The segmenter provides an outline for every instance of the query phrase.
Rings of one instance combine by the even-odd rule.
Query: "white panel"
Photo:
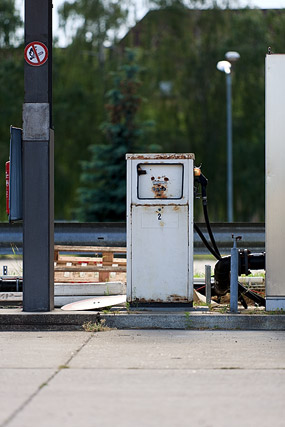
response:
[[[134,301],[138,298],[139,300],[163,302],[185,302],[189,297],[189,260],[188,256],[189,252],[188,231],[188,206],[135,206],[132,210],[132,300]]]
[[[141,163],[137,165],[138,175],[138,199],[158,199],[162,198],[167,199],[181,199],[183,194],[183,164],[149,164]]]
[[[285,55],[267,55],[266,60],[266,295],[271,297],[280,296],[285,296],[284,266],[285,242],[285,200],[284,196],[285,186]]]
[[[270,298],[267,297],[266,300],[266,310],[268,311],[285,310],[285,298],[280,297]]]

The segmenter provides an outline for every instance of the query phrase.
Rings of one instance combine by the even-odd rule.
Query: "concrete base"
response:
[[[222,314],[218,313],[196,311],[186,312],[139,312],[111,311],[107,314],[103,312],[90,311],[78,312],[64,312],[60,310],[55,310],[51,312],[41,313],[25,313],[19,308],[13,309],[0,309],[0,330],[63,330],[67,331],[74,330],[82,330],[82,325],[87,322],[98,322],[104,319],[106,326],[119,329],[178,329],[182,330],[209,329],[215,330],[219,329],[224,330],[285,330],[285,315],[278,315],[256,314],[252,315],[246,314]]]

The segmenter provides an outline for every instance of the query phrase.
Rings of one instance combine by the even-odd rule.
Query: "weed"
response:
[[[274,315],[283,315],[285,314],[285,310],[281,308],[282,309],[277,309],[273,311],[265,311],[265,314]]]
[[[128,302],[126,302],[126,308],[127,312],[130,312],[130,303]]]
[[[194,274],[194,278],[205,278],[205,274],[200,272],[197,272],[197,270]]]
[[[45,382],[43,383],[39,386],[39,389],[41,389],[49,384],[46,382]]]
[[[185,312],[185,329],[191,329],[192,327],[192,319],[190,319],[190,312]]]
[[[255,308],[253,309],[248,309],[244,311],[244,314],[254,315],[257,314],[266,314],[264,310],[264,308]]]
[[[208,303],[201,301],[197,301],[199,302],[195,302],[194,301],[193,306],[197,306],[201,307],[201,306],[205,307],[209,307],[210,309],[211,304],[206,304]]]
[[[241,277],[251,277],[258,278],[260,277],[265,278],[265,273],[261,272],[255,272],[257,273],[252,273],[247,275],[245,274],[241,274],[240,278]]]
[[[90,321],[83,324],[82,326],[85,332],[99,332],[108,331],[112,329],[108,327],[105,325],[105,321],[103,318],[103,320],[96,322],[92,322]]]
[[[12,268],[14,269],[11,272],[10,270],[10,275],[22,276],[23,274],[22,260],[22,256],[19,254],[19,250],[17,246],[13,243],[11,243],[11,249],[13,253],[12,258],[15,262],[15,263]]]
[[[216,307],[212,309],[213,311],[218,312],[224,314],[226,314],[229,310],[229,305],[227,305],[220,307]]]

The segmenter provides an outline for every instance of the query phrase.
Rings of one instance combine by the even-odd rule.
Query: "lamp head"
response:
[[[231,72],[231,63],[227,61],[219,61],[217,64],[217,68],[218,70],[227,74],[230,74]]]
[[[225,57],[227,60],[228,61],[232,63],[238,61],[240,57],[240,54],[238,52],[234,51],[228,51],[227,53],[226,51]]]

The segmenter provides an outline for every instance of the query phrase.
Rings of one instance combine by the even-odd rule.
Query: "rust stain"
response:
[[[147,303],[163,303],[164,301],[160,299],[150,299],[140,298],[136,298],[135,297],[134,302]]]
[[[156,160],[175,159],[195,159],[195,155],[192,153],[158,153],[156,154],[126,154],[126,159],[141,160]]]
[[[186,298],[188,297],[176,295],[175,294],[167,297],[167,300],[157,299],[152,299],[138,298],[134,298],[133,301],[135,303],[161,303],[172,302],[189,303],[189,299]]]
[[[154,204],[146,203],[140,204],[142,203],[132,203],[131,206],[134,207],[139,207],[143,206],[144,208],[148,207],[152,207],[156,206]],[[177,205],[173,203],[172,203],[167,203],[167,206],[172,206],[174,209]],[[182,206],[188,206],[188,203],[180,203],[179,205],[179,209]],[[164,204],[163,206],[165,206]]]
[[[164,176],[162,177],[158,176],[158,177],[156,180],[155,177],[153,177],[151,178],[152,182],[152,191],[154,194],[154,198],[156,198],[163,199],[168,198],[167,192],[168,188],[168,184],[169,178],[168,178]]]
[[[182,296],[175,294],[173,294],[171,295],[167,298],[169,302],[185,302],[185,303],[189,302],[188,298],[184,296]]]
[[[180,210],[180,206],[178,205],[177,205],[173,207],[174,212],[175,211],[179,211]]]

